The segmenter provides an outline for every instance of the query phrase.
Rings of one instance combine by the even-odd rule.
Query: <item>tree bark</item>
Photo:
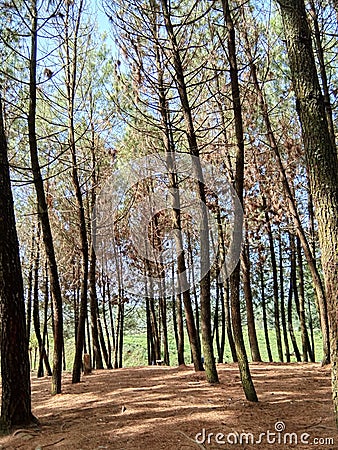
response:
[[[257,70],[251,50],[247,34],[244,30],[244,36],[246,43],[246,52],[248,56],[251,71],[251,75],[258,98],[258,101],[266,129],[268,141],[271,148],[275,155],[278,169],[281,177],[284,190],[290,213],[292,217],[294,226],[301,241],[303,249],[311,274],[316,295],[323,338],[323,356],[322,365],[328,364],[330,360],[330,352],[328,324],[326,298],[323,285],[316,263],[315,256],[315,252],[311,250],[306,234],[303,227],[297,207],[295,198],[292,191],[280,154],[278,142],[273,129],[269,114],[268,106],[261,86],[258,80]]]
[[[269,330],[267,318],[267,307],[265,293],[265,286],[263,268],[264,267],[260,267],[260,279],[261,295],[263,323],[264,333],[269,362],[273,361],[269,336]]]
[[[15,425],[26,426],[35,420],[31,411],[30,367],[27,341],[25,317],[24,292],[18,241],[16,226],[7,150],[7,141],[5,135],[1,97],[0,100],[0,296],[1,318],[1,333],[0,338],[1,360],[2,393],[1,404],[0,434],[8,432],[11,427]]]
[[[63,339],[63,313],[62,298],[54,247],[43,181],[39,162],[36,131],[36,98],[37,86],[36,79],[37,57],[37,44],[38,30],[37,5],[36,0],[31,0],[31,43],[30,66],[30,78],[29,91],[30,99],[29,104],[28,123],[29,143],[32,171],[38,206],[38,214],[41,225],[44,244],[49,266],[51,288],[53,303],[53,329],[54,341],[53,364],[53,370],[51,390],[51,394],[56,394],[61,393],[62,365]]]
[[[176,79],[176,83],[182,109],[190,155],[192,156],[192,166],[195,178],[198,180],[197,185],[197,194],[202,206],[200,210],[201,217],[200,234],[201,250],[201,269],[202,277],[200,281],[201,333],[206,375],[207,379],[210,383],[218,383],[218,377],[215,360],[212,341],[210,296],[209,241],[208,219],[205,207],[206,203],[205,188],[203,181],[203,175],[199,157],[199,152],[192,114],[188,96],[186,83],[182,61],[168,6],[168,0],[161,0],[165,24],[171,47],[171,51]],[[200,366],[200,360],[193,364]],[[183,299],[185,296],[186,290],[183,294]]]
[[[228,0],[221,0],[225,25],[228,31],[228,55],[230,66],[230,75],[235,127],[236,142],[237,146],[235,158],[234,187],[241,204],[243,206],[244,172],[244,137],[241,102],[238,76],[235,29]],[[235,269],[230,277],[231,299],[231,313],[236,351],[243,389],[247,400],[257,402],[258,400],[257,396],[251,375],[243,337],[240,304],[240,260]],[[239,216],[241,212],[235,211],[235,220],[241,220]]]
[[[329,128],[326,115],[325,105],[318,78],[311,38],[311,33],[306,17],[306,12],[304,0],[278,0],[281,10],[292,78],[297,101],[297,108],[302,128],[305,152],[318,227],[321,256],[326,292],[328,312],[331,350],[332,378],[332,387],[334,408],[337,427],[338,427],[338,164],[337,153],[330,137]]]
[[[279,298],[278,280],[277,265],[274,244],[271,224],[268,211],[265,197],[263,197],[263,207],[265,211],[265,217],[268,235],[270,251],[271,265],[272,272],[273,278],[273,288],[274,310],[274,322],[279,361],[283,362],[283,354],[280,323]]]
[[[251,285],[251,272],[250,263],[249,244],[246,236],[246,241],[243,248],[242,253],[242,266],[243,286],[244,294],[246,305],[247,321],[249,341],[251,353],[252,361],[256,362],[260,362],[261,358],[258,343],[255,321],[253,306],[253,299]]]

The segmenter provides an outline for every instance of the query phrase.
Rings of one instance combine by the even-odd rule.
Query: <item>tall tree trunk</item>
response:
[[[166,29],[170,43],[173,65],[176,77],[176,83],[182,109],[185,125],[190,154],[192,157],[192,166],[194,177],[198,180],[197,185],[197,193],[201,204],[201,208],[199,212],[201,214],[200,231],[200,243],[201,271],[202,277],[200,281],[201,333],[206,375],[207,379],[210,383],[218,383],[218,377],[214,355],[212,340],[211,319],[210,293],[209,248],[209,239],[208,218],[205,207],[206,203],[205,188],[203,181],[203,175],[199,157],[199,152],[191,109],[189,102],[183,66],[179,48],[171,19],[167,0],[161,0],[162,7]],[[190,314],[191,305],[187,304],[187,291],[184,291],[183,296],[185,309]],[[198,356],[193,354],[195,367],[201,368],[201,364],[200,360],[195,361]],[[193,326],[192,322],[188,326]]]
[[[65,73],[67,102],[68,122],[68,143],[71,154],[72,168],[71,174],[75,195],[77,210],[77,223],[81,247],[80,247],[82,262],[80,281],[81,285],[80,292],[80,303],[76,339],[76,345],[72,377],[72,383],[76,383],[80,382],[82,363],[82,359],[85,331],[85,324],[87,309],[88,283],[88,272],[89,256],[87,230],[83,200],[79,178],[77,156],[77,150],[74,119],[75,111],[75,106],[76,86],[78,81],[77,76],[78,46],[79,30],[81,19],[83,5],[83,1],[80,0],[75,20],[75,27],[71,37],[69,35],[69,27],[72,13],[70,2],[66,3],[66,12],[64,20],[64,31],[65,33],[64,44],[66,56]]]
[[[44,351],[44,355],[41,359],[41,354],[40,357],[39,367],[44,362],[46,367],[47,375],[52,377],[52,370],[51,370],[48,358],[48,353],[45,349],[46,341],[48,346],[48,317],[49,295],[49,284],[48,267],[48,263],[46,260],[45,264],[45,268],[44,291],[44,311],[43,320],[42,343],[42,348]],[[65,353],[63,347],[63,364],[64,370],[66,370],[65,363]]]
[[[228,55],[230,66],[230,75],[236,139],[237,149],[236,148],[234,187],[241,204],[243,204],[244,166],[244,137],[241,102],[238,76],[235,29],[234,26],[228,0],[221,0],[225,25],[226,25],[228,33]],[[240,260],[230,278],[231,296],[231,313],[235,344],[242,384],[246,398],[250,401],[257,402],[258,400],[250,371],[243,337],[240,306]],[[241,212],[235,211],[235,220],[241,220]]]
[[[221,332],[219,344],[218,359],[219,364],[224,362],[225,341],[226,329],[226,313],[224,301],[224,288],[223,283],[217,280],[217,288],[220,302],[221,312],[220,316],[221,320]]]
[[[311,349],[307,347],[309,343],[307,330],[306,326],[305,303],[304,273],[303,268],[303,259],[299,239],[298,237],[296,240],[297,266],[298,268],[298,281],[299,303],[299,315],[301,332],[302,346],[302,358],[304,362],[308,362],[308,353],[311,353]]]
[[[35,248],[35,231],[36,225],[35,227],[35,223],[32,228],[32,232],[30,258],[29,264],[28,283],[27,295],[26,312],[26,319],[27,341],[28,348],[30,351],[31,322],[32,318],[32,303],[33,281],[34,260]]]
[[[265,211],[265,217],[268,235],[270,251],[271,265],[272,272],[273,278],[273,288],[274,310],[274,321],[278,354],[279,360],[283,362],[283,354],[281,334],[280,323],[279,299],[278,284],[278,278],[277,265],[274,244],[272,230],[268,211],[265,197],[263,197],[263,207]]]
[[[231,313],[230,300],[230,284],[229,279],[226,279],[225,282],[224,295],[223,299],[225,311],[226,325],[226,331],[229,344],[233,362],[238,362],[235,345],[232,327]]]
[[[148,365],[152,365],[153,362],[155,358],[154,357],[154,344],[153,340],[151,324],[150,313],[149,297],[147,295],[146,298],[146,313],[147,333],[147,347]],[[115,350],[115,341],[113,347]],[[114,338],[114,333],[113,336]]]
[[[102,315],[104,324],[104,328],[107,340],[107,347],[108,359],[106,363],[108,369],[112,369],[111,356],[111,343],[108,324],[106,307],[107,299],[106,293],[107,283],[105,275],[102,269]]]
[[[109,360],[109,354],[107,349],[106,342],[104,336],[103,329],[99,313],[99,310],[97,310],[98,330],[98,332],[100,344],[102,351],[102,355],[106,365],[107,369],[112,369],[112,367]]]
[[[249,245],[247,235],[246,236],[246,241],[242,251],[242,265],[243,287],[246,306],[247,319],[249,342],[251,351],[252,361],[257,362],[261,361],[260,351],[259,350],[256,329],[253,306],[253,301],[251,285],[251,273],[250,262]]]
[[[332,110],[332,107],[330,97],[328,78],[327,76],[326,69],[324,50],[322,44],[321,34],[315,2],[313,0],[309,0],[310,11],[310,15],[312,19],[314,34],[314,39],[316,48],[320,71],[320,76],[322,84],[323,93],[323,97],[326,113],[327,120],[332,146],[336,148],[336,143]]]
[[[289,236],[290,244],[290,252],[291,250],[290,258],[291,262],[290,275],[290,283],[288,301],[288,325],[290,336],[292,343],[294,351],[295,356],[298,362],[302,361],[301,360],[301,356],[298,347],[294,332],[293,323],[293,315],[292,296],[294,295],[296,307],[297,309],[297,298],[298,294],[297,290],[296,269],[296,255],[295,251],[294,238],[290,232]]]
[[[311,273],[317,301],[323,338],[323,356],[322,365],[328,364],[330,360],[330,352],[328,322],[326,299],[324,288],[316,263],[315,252],[311,249],[302,224],[295,200],[280,154],[278,140],[275,135],[270,119],[269,110],[261,85],[258,80],[257,70],[252,53],[248,37],[246,31],[244,31],[244,36],[246,43],[246,52],[248,56],[254,87],[258,97],[258,101],[266,129],[269,144],[275,155],[277,165],[281,178],[289,209],[298,235],[300,239],[307,262]]]
[[[102,356],[99,339],[98,324],[98,318],[97,314],[98,306],[96,286],[96,257],[95,252],[93,246],[91,246],[90,255],[89,281],[90,308],[91,328],[92,341],[93,349],[93,368],[95,364],[96,369],[103,369],[103,363]]]
[[[185,364],[184,351],[184,328],[183,319],[182,300],[182,296],[179,292],[172,301],[176,302],[176,311],[177,333],[177,349],[178,361],[178,365],[182,365]]]
[[[36,0],[31,0],[31,43],[30,66],[30,80],[29,91],[30,99],[29,103],[28,124],[29,143],[32,172],[37,199],[39,220],[40,220],[45,250],[48,260],[50,275],[50,280],[53,303],[53,329],[54,341],[53,364],[53,372],[51,390],[51,394],[56,394],[61,393],[62,365],[63,337],[63,322],[62,299],[61,289],[59,279],[54,247],[43,181],[39,163],[36,130],[36,94],[37,90],[36,81],[38,24],[37,23],[37,5]]]
[[[1,361],[2,394],[1,405],[0,432],[8,432],[11,427],[15,425],[26,426],[34,420],[31,410],[30,367],[26,330],[23,280],[22,275],[18,240],[16,227],[7,150],[7,144],[4,127],[3,118],[2,100],[0,96],[0,296],[1,318],[1,332],[0,339]]]
[[[302,128],[305,152],[318,227],[321,256],[326,292],[330,335],[332,374],[332,387],[334,408],[337,427],[338,427],[338,285],[338,162],[336,149],[331,141],[327,120],[324,99],[321,93],[311,39],[311,34],[307,20],[304,0],[278,0],[281,10],[292,78],[297,101],[297,108]]]
[[[287,324],[285,306],[284,278],[283,261],[283,252],[282,241],[282,237],[280,234],[279,241],[279,276],[280,294],[281,316],[283,335],[285,350],[286,361],[290,363],[290,351],[287,330]]]
[[[200,349],[198,332],[196,328],[192,310],[190,288],[187,276],[185,251],[183,244],[180,203],[180,194],[177,174],[175,168],[175,149],[168,101],[166,97],[166,89],[164,81],[164,74],[163,65],[161,60],[158,24],[157,16],[158,12],[158,8],[155,2],[152,2],[154,20],[153,22],[154,34],[157,38],[155,48],[157,72],[159,108],[161,116],[162,136],[164,148],[167,153],[166,160],[168,167],[169,187],[169,191],[171,195],[172,211],[172,227],[177,257],[177,273],[179,289],[183,289],[183,299],[185,310],[189,341],[194,363],[195,370],[202,370],[201,356]],[[183,323],[181,297],[177,295],[176,300],[178,324],[177,334],[178,341],[178,356],[179,364],[184,364],[183,336],[184,334],[182,329]]]
[[[263,267],[260,267],[260,278],[261,296],[263,323],[264,332],[266,347],[268,355],[269,362],[273,361],[269,336],[269,328],[267,318],[267,307],[265,293],[265,285],[264,278]]]
[[[45,348],[41,334],[40,326],[39,301],[39,282],[40,260],[40,225],[37,229],[36,246],[36,251],[34,261],[34,270],[33,293],[33,318],[34,330],[36,338],[38,343],[39,351],[39,361],[37,375],[39,378],[44,376],[43,366],[43,362],[45,362],[46,367],[48,375],[51,375],[51,371]]]

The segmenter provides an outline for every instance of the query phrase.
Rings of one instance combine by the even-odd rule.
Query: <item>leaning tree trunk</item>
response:
[[[7,143],[4,128],[2,110],[2,102],[0,97],[0,296],[1,318],[1,333],[0,337],[1,359],[2,394],[1,406],[0,433],[8,431],[12,425],[26,425],[33,421],[31,410],[30,367],[26,331],[24,297],[24,292],[19,251],[19,244],[17,235],[12,194],[10,180],[9,166],[7,152]]]
[[[39,162],[36,131],[36,114],[37,84],[36,80],[37,58],[37,39],[38,35],[37,10],[37,4],[36,0],[32,0],[31,5],[31,44],[30,67],[29,100],[28,126],[29,142],[31,165],[38,206],[38,214],[41,225],[44,244],[49,266],[54,315],[53,320],[54,349],[53,356],[53,370],[51,390],[51,394],[56,394],[61,393],[62,363],[63,341],[63,322],[62,299],[61,289],[59,279],[53,240],[51,229],[42,175]]]
[[[287,43],[289,61],[297,103],[297,108],[302,127],[303,136],[311,189],[317,218],[321,256],[327,298],[331,351],[333,400],[337,427],[338,427],[338,285],[338,164],[337,153],[330,136],[325,107],[325,103],[320,87],[311,39],[311,32],[307,21],[304,0],[278,0],[282,14],[285,36]]]

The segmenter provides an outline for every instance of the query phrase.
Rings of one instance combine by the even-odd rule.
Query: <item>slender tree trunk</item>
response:
[[[271,264],[273,279],[273,288],[274,310],[274,321],[276,337],[277,345],[279,360],[283,362],[283,354],[281,334],[280,323],[279,298],[277,265],[276,258],[273,237],[271,225],[269,215],[267,209],[266,200],[263,196],[263,207],[265,211],[265,217],[268,235],[269,243],[270,250]]]
[[[183,319],[182,300],[182,296],[181,294],[177,294],[175,300],[172,300],[175,302],[176,299],[176,310],[177,332],[177,346],[178,364],[181,365],[185,364],[184,351],[184,328]]]
[[[264,278],[263,267],[260,267],[260,279],[261,293],[262,313],[264,333],[269,362],[273,361],[269,336],[269,328],[267,318],[267,309],[265,293],[265,285]]]
[[[104,324],[104,328],[107,340],[107,348],[108,358],[106,363],[108,369],[112,369],[111,356],[111,343],[110,339],[109,330],[107,319],[106,302],[107,302],[106,291],[106,280],[103,271],[102,272],[102,315]]]
[[[287,324],[285,307],[285,303],[284,280],[283,259],[282,236],[280,236],[279,239],[279,276],[280,294],[281,316],[283,335],[285,350],[286,361],[290,363],[290,351],[287,330]]]
[[[297,296],[298,296],[296,280],[296,258],[294,240],[293,236],[289,233],[291,257],[290,255],[291,262],[290,275],[290,283],[288,301],[288,324],[290,336],[292,343],[294,351],[295,356],[298,362],[302,361],[301,360],[301,356],[298,347],[294,332],[293,323],[293,315],[292,296],[294,295],[296,307],[297,307]]]
[[[85,333],[85,323],[87,311],[88,283],[88,269],[89,259],[88,240],[84,206],[79,178],[77,156],[77,150],[74,119],[75,111],[75,102],[77,79],[78,46],[79,30],[81,19],[83,5],[83,1],[80,0],[77,13],[75,20],[75,28],[72,37],[69,36],[69,23],[71,19],[71,14],[70,3],[66,3],[65,28],[65,39],[64,43],[66,55],[65,74],[67,95],[68,127],[68,144],[70,149],[72,162],[72,181],[75,193],[77,209],[77,222],[81,246],[80,251],[81,251],[82,263],[80,280],[81,284],[80,293],[80,306],[76,338],[76,347],[73,368],[72,379],[72,383],[76,383],[80,382],[82,363],[82,358]]]
[[[308,347],[307,330],[306,326],[305,305],[304,277],[303,266],[303,262],[301,249],[299,239],[296,239],[297,243],[296,250],[297,256],[298,278],[299,305],[299,315],[301,332],[302,346],[302,358],[304,362],[308,362],[308,353],[311,353],[311,349]]]
[[[45,349],[46,343],[48,340],[48,317],[49,295],[49,284],[48,267],[48,263],[46,260],[45,265],[45,269],[44,292],[44,317],[43,321],[42,342],[42,347],[44,350],[44,355],[42,359],[40,354],[40,358],[39,367],[44,361],[48,377],[49,376],[52,376],[52,370],[51,370],[48,358],[48,353]],[[65,362],[65,353],[63,347],[64,369],[66,371]]]
[[[26,316],[27,344],[29,351],[30,349],[31,324],[32,316],[32,303],[33,281],[34,260],[35,246],[35,228],[36,228],[35,224],[32,228],[32,234],[31,247],[29,267],[28,280],[27,298],[26,309]]]
[[[158,322],[156,314],[155,305],[155,301],[153,297],[152,280],[150,280],[149,293],[149,300],[150,316],[151,332],[153,344],[153,356],[154,358],[152,362],[155,364],[157,360],[161,359],[161,353],[160,342]]]
[[[90,255],[89,281],[90,307],[91,329],[93,351],[93,368],[95,364],[96,369],[103,369],[103,365],[102,356],[99,339],[98,324],[98,317],[97,315],[98,305],[96,287],[96,257],[95,252],[93,246],[91,246]]]
[[[192,168],[194,173],[195,179],[199,180],[197,183],[197,192],[201,205],[200,211],[201,217],[200,233],[201,253],[201,271],[202,277],[200,281],[201,330],[202,334],[202,344],[204,356],[206,376],[209,383],[218,383],[218,379],[212,342],[211,321],[210,290],[209,237],[208,218],[205,207],[206,203],[205,187],[203,181],[203,175],[199,157],[199,153],[191,109],[189,102],[183,66],[174,28],[172,23],[167,0],[161,0],[161,2],[166,29],[170,43],[174,69],[176,77],[176,83],[182,109],[186,130],[190,154],[192,157]],[[194,356],[194,364],[200,366],[200,361],[195,362],[195,354]]]
[[[99,311],[97,311],[98,325],[98,332],[100,344],[102,351],[103,358],[105,362],[107,369],[111,369],[112,367],[110,364],[109,359],[109,355],[106,344],[104,336],[103,329],[101,321],[99,314]]]
[[[244,137],[241,102],[238,75],[236,51],[236,43],[235,30],[228,0],[221,0],[225,25],[228,31],[228,55],[230,66],[230,72],[232,99],[234,114],[236,140],[237,148],[236,150],[234,187],[241,204],[243,206],[244,166]],[[258,400],[250,371],[243,337],[240,306],[240,260],[230,278],[231,298],[231,313],[235,344],[243,390],[248,401],[258,402]],[[241,212],[235,211],[235,220],[240,220]]]
[[[147,333],[147,347],[148,365],[152,365],[152,364],[154,360],[153,354],[154,356],[154,347],[152,335],[152,330],[151,326],[150,313],[149,301],[149,297],[146,297],[146,313]],[[112,347],[115,348],[115,345]]]
[[[226,327],[226,314],[224,300],[224,290],[223,283],[222,283],[217,280],[218,292],[220,301],[221,313],[221,332],[219,345],[218,362],[223,364],[224,360],[225,343]]]
[[[36,82],[37,52],[37,38],[38,34],[37,13],[37,7],[36,0],[31,0],[31,43],[30,66],[30,95],[28,119],[28,125],[29,143],[32,172],[37,199],[39,220],[40,220],[44,244],[49,266],[51,288],[53,303],[53,326],[54,342],[53,365],[53,372],[51,390],[51,394],[56,394],[61,393],[62,365],[63,337],[63,323],[62,298],[54,247],[44,187],[39,162],[36,131],[36,93],[37,89]]]
[[[253,306],[253,301],[251,285],[251,270],[250,265],[249,244],[246,235],[246,241],[242,251],[242,264],[243,286],[244,294],[246,305],[248,332],[250,347],[251,351],[252,361],[257,362],[261,361],[260,351],[259,350],[256,329]]]
[[[214,313],[213,328],[212,337],[213,341],[216,340],[216,346],[218,355],[218,359],[219,359],[220,349],[219,328],[219,309],[220,299],[219,286],[216,282],[216,291],[215,306]]]
[[[230,284],[229,279],[225,279],[224,299],[223,297],[225,311],[226,325],[226,331],[229,344],[231,352],[233,362],[238,362],[235,345],[233,333],[232,328],[231,312],[230,303]]]
[[[38,366],[37,377],[39,378],[44,376],[43,366],[43,362],[45,362],[46,368],[49,376],[51,375],[51,371],[45,348],[41,334],[40,326],[39,303],[39,282],[40,260],[40,225],[37,229],[36,246],[36,251],[34,261],[34,271],[33,294],[33,318],[34,330],[36,338],[38,343],[39,351],[39,362]]]
[[[185,310],[189,341],[193,357],[194,365],[196,371],[203,369],[201,358],[198,334],[195,324],[191,302],[190,288],[187,277],[185,254],[182,232],[180,204],[180,194],[177,176],[175,169],[175,147],[173,142],[168,102],[166,96],[166,89],[164,85],[163,70],[160,54],[160,45],[157,40],[155,49],[157,70],[159,106],[160,110],[162,126],[162,137],[165,150],[168,153],[166,158],[168,167],[169,187],[172,203],[172,227],[174,238],[177,257],[177,273],[180,290],[183,288],[183,299]],[[184,362],[184,351],[182,354],[183,336],[180,327],[182,322],[178,322],[178,339],[179,337],[178,357],[181,364]],[[154,35],[158,37],[157,20],[158,8],[154,2],[153,7],[154,21],[153,25],[154,29]],[[162,2],[167,28],[171,26],[170,18],[168,13],[166,1]],[[179,59],[176,70],[182,70],[179,54],[175,56]],[[177,297],[177,311],[179,315],[182,310]],[[181,319],[182,316],[177,318]]]
[[[315,256],[315,251],[311,250],[309,243],[302,225],[296,203],[280,154],[278,142],[273,129],[270,119],[268,106],[262,89],[257,77],[257,68],[254,63],[254,59],[252,55],[250,45],[246,31],[244,31],[244,36],[246,43],[246,52],[248,56],[251,71],[251,75],[258,98],[258,101],[262,114],[267,133],[268,142],[275,155],[276,159],[277,167],[280,173],[289,209],[296,229],[302,245],[303,249],[311,274],[315,290],[318,307],[323,338],[323,356],[322,365],[328,364],[330,360],[330,349],[326,298],[323,284],[317,266]]]

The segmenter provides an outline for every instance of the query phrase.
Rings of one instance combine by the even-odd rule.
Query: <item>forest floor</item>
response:
[[[238,449],[313,449],[338,450],[338,434],[334,424],[331,399],[330,378],[330,367],[323,368],[318,364],[273,364],[258,363],[250,365],[259,400],[258,404],[247,402],[242,391],[237,364],[218,364],[220,384],[211,386],[205,380],[203,373],[195,373],[191,366],[171,367],[140,367],[99,371],[84,377],[80,384],[72,385],[70,374],[64,376],[63,393],[52,398],[49,393],[50,379],[32,379],[32,393],[33,411],[40,421],[39,427],[18,431],[0,439],[0,449],[77,449],[149,450]]]

